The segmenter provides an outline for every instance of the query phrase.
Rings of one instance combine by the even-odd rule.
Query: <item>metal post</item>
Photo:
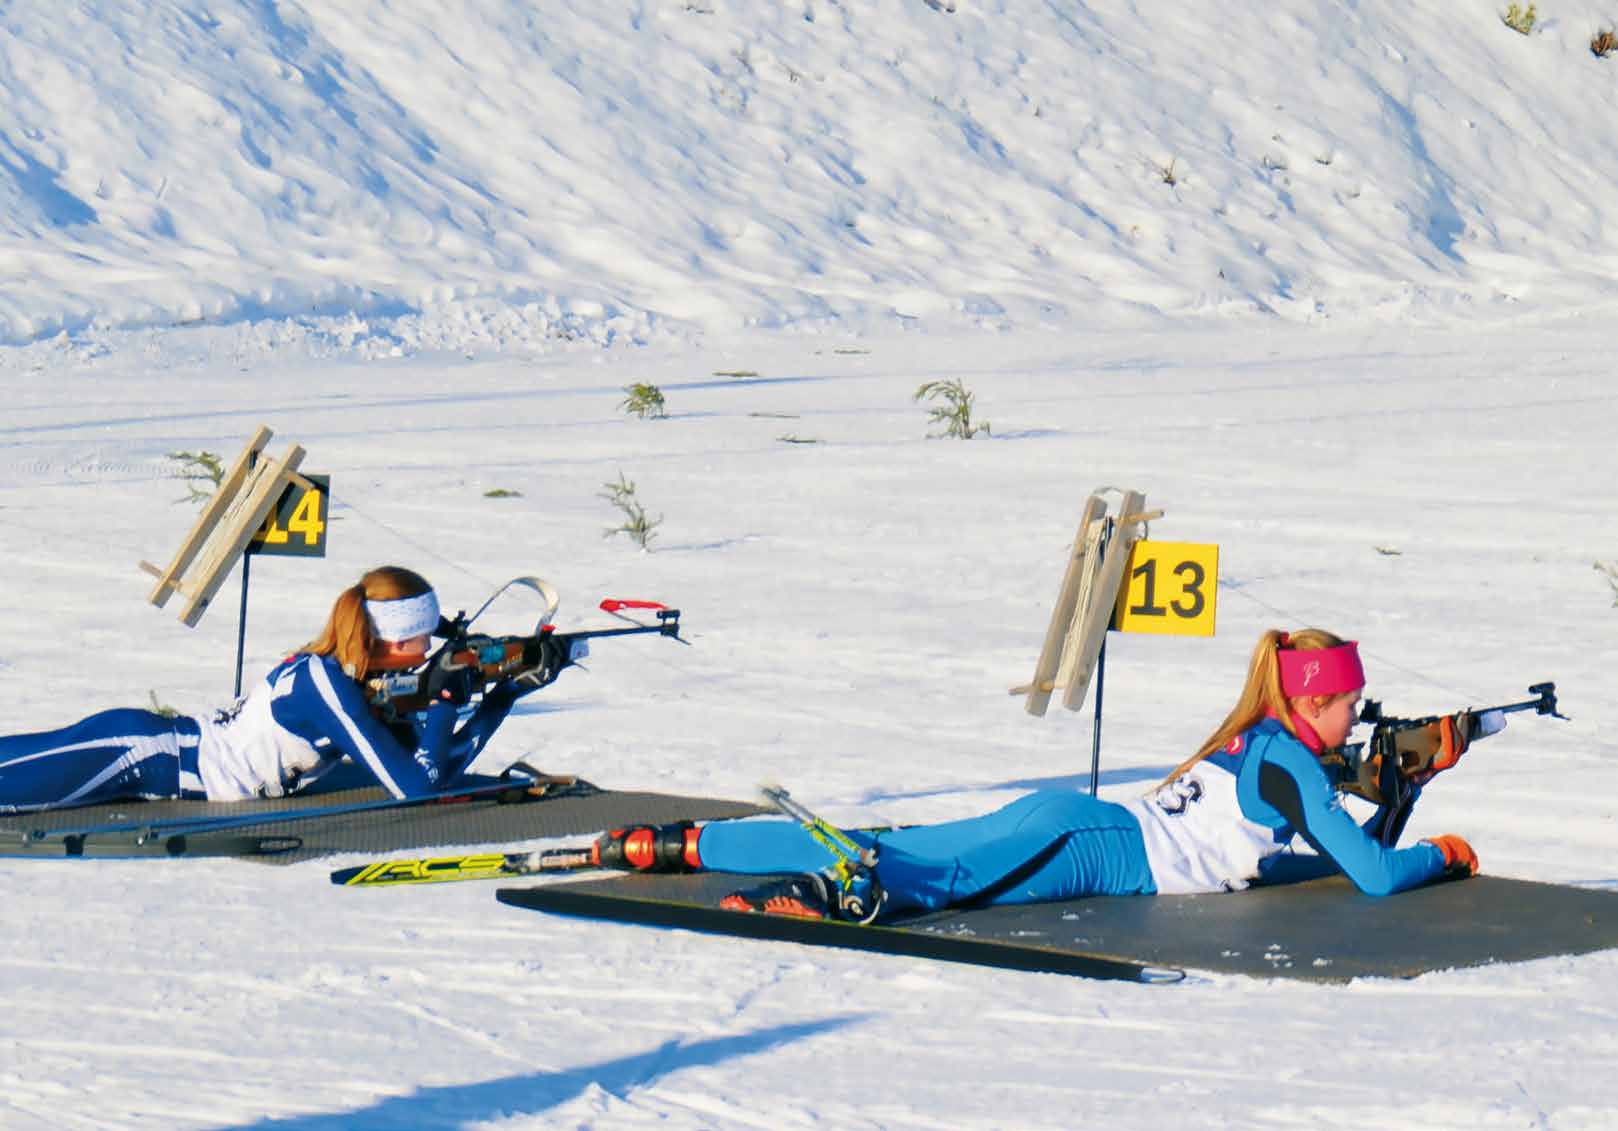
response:
[[[1107,636],[1103,630],[1098,654],[1094,680],[1095,688],[1095,699],[1092,742],[1092,761],[1090,791],[1092,796],[1098,795],[1099,779],[1099,767],[1105,664]],[[1103,561],[1117,527],[1114,519],[1108,518],[1097,546],[1097,553]],[[1112,614],[1110,609],[1107,614],[1110,618]]]
[[[1104,635],[1098,655],[1095,677],[1095,698],[1092,745],[1092,760],[1090,790],[1092,796],[1097,796],[1099,781],[1099,754],[1101,735],[1106,647],[1106,639]]]
[[[242,678],[244,662],[245,629],[247,613],[249,574],[252,557],[251,551],[242,555],[241,586],[235,677],[234,697],[239,698],[242,692]]]

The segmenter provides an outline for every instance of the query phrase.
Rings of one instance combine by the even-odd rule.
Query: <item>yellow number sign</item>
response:
[[[258,554],[305,556],[325,556],[330,480],[327,475],[310,475],[305,477],[314,485],[313,489],[307,489],[295,483],[288,486],[264,524],[255,534],[247,549],[247,553]]]
[[[1133,544],[1115,609],[1112,629],[1125,632],[1210,636],[1215,632],[1218,545],[1162,542],[1142,540]]]

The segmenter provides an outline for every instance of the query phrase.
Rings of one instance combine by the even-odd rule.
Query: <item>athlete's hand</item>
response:
[[[537,662],[533,667],[516,678],[517,692],[521,694],[546,686],[555,680],[563,668],[574,660],[571,649],[547,635],[538,641]],[[582,647],[583,641],[571,642]]]
[[[1476,853],[1465,839],[1456,834],[1446,834],[1437,837],[1425,839],[1422,843],[1428,843],[1439,849],[1443,855],[1446,871],[1453,874],[1477,875],[1479,863]]]
[[[435,701],[446,702],[458,707],[468,703],[481,682],[479,673],[471,667],[464,667],[434,673],[436,678],[432,681],[431,688],[435,693]]]
[[[1505,726],[1504,713],[1497,711],[1489,711],[1475,716],[1468,711],[1446,716],[1424,726],[1396,732],[1394,740],[1401,767],[1406,768],[1406,775],[1419,785],[1424,784],[1437,774],[1454,766],[1475,739],[1496,733]]]

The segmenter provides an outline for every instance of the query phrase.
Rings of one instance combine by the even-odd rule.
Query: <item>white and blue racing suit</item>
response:
[[[331,657],[300,653],[287,658],[236,704],[207,717],[169,717],[139,709],[106,710],[60,730],[0,738],[0,812],[34,810],[133,798],[182,798],[221,801],[285,796],[309,785],[347,757],[362,766],[396,798],[420,797],[442,790],[478,755],[510,710],[518,694],[509,682],[496,683],[458,731],[456,706],[436,702],[408,723],[386,724],[374,714],[361,687]]]

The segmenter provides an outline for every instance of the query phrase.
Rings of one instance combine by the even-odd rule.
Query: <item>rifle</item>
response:
[[[1361,710],[1360,721],[1374,725],[1369,740],[1329,749],[1321,758],[1322,765],[1338,772],[1338,788],[1389,809],[1389,817],[1381,826],[1383,842],[1392,845],[1414,800],[1416,784],[1430,770],[1439,748],[1431,729],[1449,716],[1442,715],[1413,718],[1386,716],[1379,701],[1367,700]],[[1490,727],[1486,718],[1532,709],[1537,714],[1566,719],[1558,710],[1554,682],[1546,681],[1529,686],[1530,700],[1456,712],[1453,716],[1466,743],[1496,732],[1505,723]]]
[[[401,671],[381,673],[366,680],[369,701],[386,722],[400,722],[438,700],[446,689],[454,685],[460,702],[484,691],[492,683],[506,679],[527,682],[538,688],[552,682],[563,669],[589,656],[589,640],[620,636],[658,634],[689,645],[679,634],[681,612],[656,602],[606,599],[598,607],[625,620],[620,609],[644,609],[653,612],[657,624],[632,623],[629,627],[557,632],[551,624],[542,622],[534,634],[497,636],[469,632],[470,620],[462,609],[453,620],[442,620],[437,634],[446,641],[418,667]]]

